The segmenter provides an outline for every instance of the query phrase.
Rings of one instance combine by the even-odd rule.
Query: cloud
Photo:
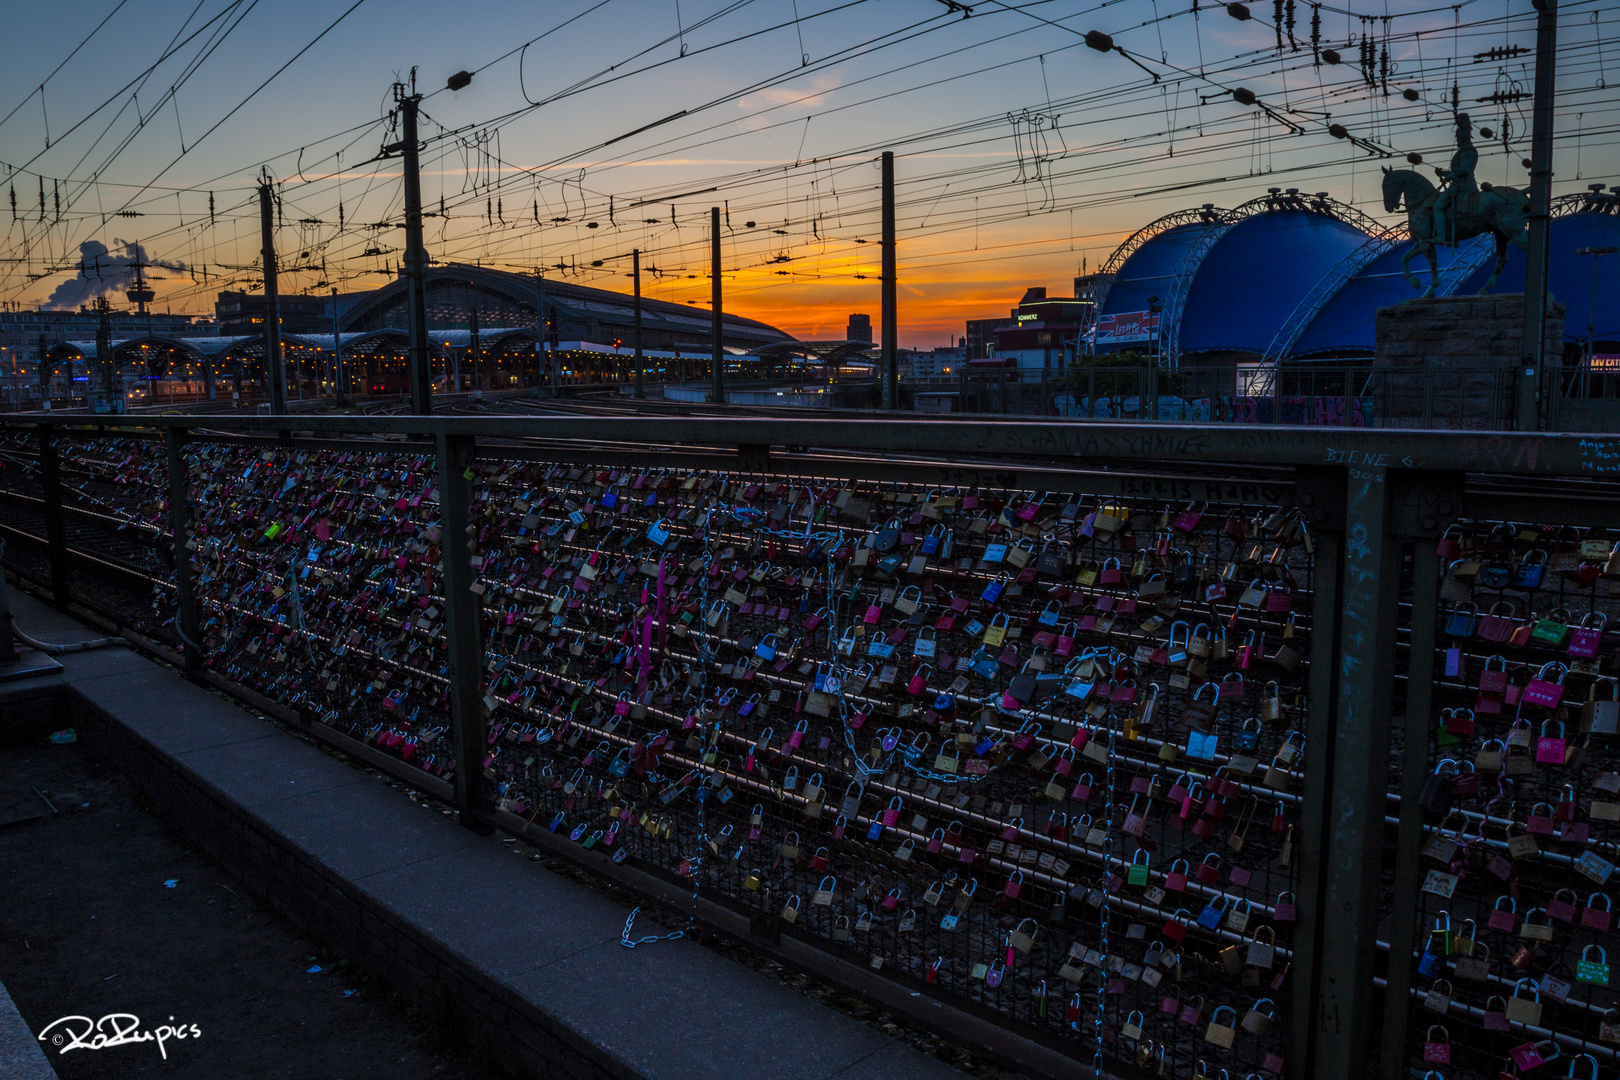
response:
[[[142,246],[116,238],[113,243],[122,249],[123,255],[112,255],[106,246],[96,241],[88,241],[81,244],[78,274],[59,284],[44,305],[50,308],[73,308],[103,294],[127,288],[135,279],[135,264],[139,262],[149,269],[163,269],[184,274],[187,268],[184,263],[150,259]]]
[[[756,130],[766,125],[765,113],[794,106],[809,108],[819,107],[826,99],[826,95],[840,86],[840,77],[835,72],[822,72],[813,77],[806,86],[793,87],[781,86],[764,88],[745,95],[737,100],[738,108],[746,114],[741,123],[748,130]]]

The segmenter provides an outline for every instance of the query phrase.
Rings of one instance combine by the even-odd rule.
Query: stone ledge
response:
[[[57,1076],[38,1040],[18,1011],[4,986],[0,984],[0,1076],[10,1080],[57,1080]]]
[[[961,1073],[693,943],[679,940],[629,951],[618,944],[627,911],[599,894],[557,876],[337,762],[167,670],[125,652],[115,661],[89,654],[68,658],[62,681],[86,746],[113,761],[192,839],[296,925],[384,978],[420,1007],[447,1001],[468,1038],[522,1076],[706,1078],[724,1061],[765,1080],[830,1080],[834,1077],[950,1080]],[[676,1002],[684,1006],[679,1038],[626,1002]],[[637,929],[660,932],[645,914]]]

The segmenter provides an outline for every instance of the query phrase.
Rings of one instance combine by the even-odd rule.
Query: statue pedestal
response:
[[[1385,427],[1438,427],[1486,430],[1511,428],[1521,353],[1524,296],[1516,293],[1417,299],[1376,310],[1375,367],[1366,391],[1377,399],[1377,413]],[[1555,365],[1562,348],[1565,308],[1552,300],[1545,325],[1550,362]]]

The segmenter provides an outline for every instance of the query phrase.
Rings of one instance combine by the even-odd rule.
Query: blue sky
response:
[[[293,269],[283,288],[376,288],[398,257],[398,229],[362,227],[399,217],[398,163],[372,160],[387,135],[391,83],[415,66],[424,93],[461,68],[476,72],[470,87],[424,101],[424,195],[434,218],[427,236],[432,257],[507,267],[550,266],[553,276],[625,289],[616,255],[642,247],[649,294],[682,302],[706,296],[707,207],[724,204],[727,307],[807,336],[839,336],[849,311],[878,311],[877,151],[898,153],[903,344],[943,344],[966,318],[1002,313],[1031,284],[1063,294],[1082,261],[1094,269],[1127,234],[1161,214],[1205,202],[1231,207],[1274,186],[1326,192],[1389,224],[1376,197],[1380,149],[1446,158],[1450,81],[1491,140],[1482,140],[1482,179],[1520,185],[1528,142],[1528,104],[1477,104],[1475,98],[1531,86],[1529,56],[1473,62],[1476,53],[1534,44],[1528,0],[1477,0],[1456,8],[1399,0],[1324,8],[1320,46],[1340,51],[1346,63],[1317,66],[1308,42],[1311,4],[1295,3],[1295,43],[1277,50],[1273,3],[1254,3],[1241,21],[1220,5],[1122,0],[1110,4],[981,2],[965,20],[937,0],[598,0],[540,4],[365,0],[328,31],[353,0],[193,0],[124,5],[39,92],[36,88],[118,1],[67,2],[8,11],[10,57],[0,72],[0,114],[22,104],[0,128],[0,161],[23,220],[8,223],[0,300],[35,304],[73,273],[83,244],[140,241],[149,255],[188,267],[159,273],[159,307],[205,313],[219,288],[252,282],[259,243],[254,178],[265,167],[280,184],[279,251]],[[1557,192],[1616,179],[1615,96],[1606,83],[1620,79],[1620,9],[1595,2],[1563,4]],[[1356,61],[1362,35],[1391,57],[1390,96],[1363,85]],[[1086,47],[1085,31],[1106,31],[1160,81],[1123,56]],[[130,91],[124,87],[210,18],[216,20]],[[1232,100],[1237,86],[1252,91],[1267,111]],[[1341,122],[1365,147],[1327,133]],[[250,94],[308,45],[263,91]],[[38,222],[42,177],[47,221]]]

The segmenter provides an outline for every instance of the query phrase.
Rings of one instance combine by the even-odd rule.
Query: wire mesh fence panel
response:
[[[48,507],[54,500],[60,508],[64,544],[95,555],[71,565],[68,584],[122,623],[169,642],[174,639],[155,607],[160,585],[172,575],[173,555],[167,536],[164,451],[161,445],[144,439],[52,440],[58,478],[48,484],[40,439],[32,433],[8,430],[0,434],[0,539],[5,542],[7,558],[40,584],[51,587],[53,545],[49,532]]]
[[[693,881],[699,890],[885,971],[1069,1039],[1072,1052],[1191,1074],[1201,1060],[1234,1070],[1282,1069],[1271,1021],[1280,1014],[1292,913],[1291,812],[1304,739],[1291,726],[1301,702],[1311,564],[1308,537],[1288,512],[1055,498],[1028,491],[931,491],[907,485],[486,462],[476,485],[494,725],[489,771],[504,806],[569,837]]]
[[[1412,619],[1432,619],[1435,627],[1434,687],[1422,791],[1422,871],[1413,956],[1389,960],[1407,964],[1414,1006],[1404,1048],[1412,1068],[1443,1067],[1447,1077],[1514,1076],[1560,1057],[1573,1076],[1599,1075],[1620,1066],[1620,1016],[1608,958],[1616,950],[1611,895],[1614,866],[1620,859],[1620,776],[1615,757],[1620,708],[1607,623],[1620,612],[1620,562],[1612,538],[1583,526],[1472,520],[1450,529],[1435,548],[1414,555],[1440,561],[1439,608],[1412,612]]]

